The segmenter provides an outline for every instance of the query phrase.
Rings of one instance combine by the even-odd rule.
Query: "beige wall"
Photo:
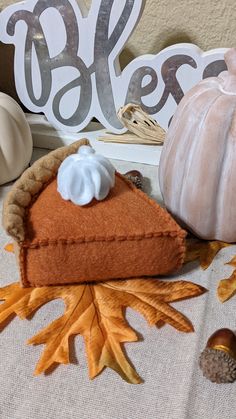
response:
[[[235,0],[153,0],[146,0],[146,4],[143,15],[135,31],[126,46],[126,50],[122,53],[121,60],[123,66],[134,57],[146,53],[155,53],[167,46],[177,42],[191,42],[196,44],[204,50],[220,47],[236,47],[236,4]],[[0,6],[1,8],[14,2],[10,0],[0,0]],[[85,0],[88,7],[92,0]]]
[[[140,22],[128,44],[128,47],[133,55],[156,52],[168,45],[178,42],[192,42],[197,44],[204,50],[217,47],[223,47],[236,46],[236,4],[235,0],[146,0],[146,4],[144,12]],[[0,0],[0,8],[15,2],[11,0]],[[85,0],[88,7],[92,0]]]

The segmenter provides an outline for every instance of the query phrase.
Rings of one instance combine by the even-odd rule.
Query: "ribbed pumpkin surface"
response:
[[[217,78],[210,78],[203,81],[188,92],[180,103],[170,126],[164,146],[160,164],[159,177],[161,189],[166,207],[175,217],[197,235],[206,239],[215,239],[230,242],[236,242],[236,92],[228,90],[230,76],[234,81],[235,76],[226,72]],[[226,84],[228,91],[224,91]]]

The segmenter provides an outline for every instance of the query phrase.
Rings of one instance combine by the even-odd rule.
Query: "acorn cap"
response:
[[[236,380],[236,336],[231,330],[227,329],[221,329],[212,334],[207,343],[206,347],[200,356],[199,361],[200,368],[202,369],[203,375],[211,381],[217,383],[228,383],[232,382]]]
[[[133,170],[124,174],[125,177],[133,183],[136,187],[137,188],[143,190],[143,175],[137,170]]]

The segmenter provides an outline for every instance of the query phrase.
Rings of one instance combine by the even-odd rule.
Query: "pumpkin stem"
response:
[[[236,93],[236,48],[231,48],[226,52],[224,56],[225,60],[228,70],[228,74],[224,87],[225,90],[232,93]]]

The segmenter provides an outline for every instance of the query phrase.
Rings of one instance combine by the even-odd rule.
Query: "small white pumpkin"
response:
[[[32,154],[33,143],[30,128],[23,111],[14,99],[4,93],[0,93],[0,185],[4,184],[13,180],[20,176],[27,167],[30,161]]]

